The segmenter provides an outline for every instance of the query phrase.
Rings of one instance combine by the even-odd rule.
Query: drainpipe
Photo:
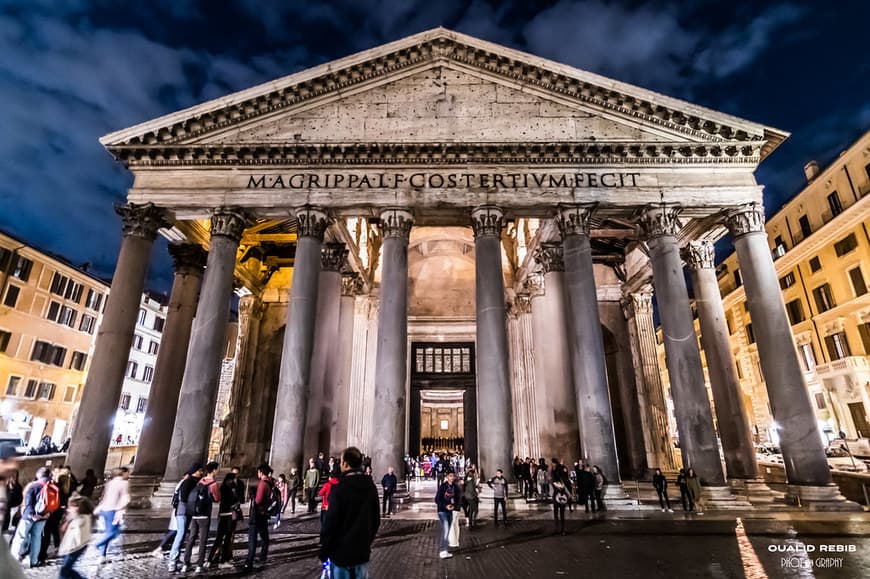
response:
[[[844,163],[843,169],[846,176],[856,204],[859,200],[859,197],[855,188],[847,167]]]

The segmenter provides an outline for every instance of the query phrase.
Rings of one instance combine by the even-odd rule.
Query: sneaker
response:
[[[661,509],[662,512],[666,512],[666,509],[664,508]]]
[[[673,513],[674,512],[672,508],[671,510],[670,508],[666,510],[670,513]]]
[[[230,562],[223,562],[225,563],[220,563],[218,566],[219,569],[233,569],[234,565]]]
[[[171,575],[172,574],[178,573],[178,565],[174,562],[170,562],[168,566],[168,571]]]
[[[442,559],[452,558],[453,556],[452,554],[447,551],[442,551],[439,553],[439,557]]]
[[[158,547],[151,551],[151,555],[155,558],[163,558],[163,551],[161,547]]]
[[[187,573],[189,569],[189,565],[185,564],[181,566],[180,573]]]
[[[204,571],[205,567],[201,565],[197,565],[194,570],[195,573],[201,573]]]

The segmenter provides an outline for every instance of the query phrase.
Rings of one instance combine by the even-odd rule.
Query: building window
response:
[[[48,309],[46,315],[46,319],[53,321],[57,321],[59,312],[61,307],[60,303],[54,301],[50,301]]]
[[[128,361],[126,372],[126,376],[135,380],[138,369],[138,364],[133,361]]]
[[[9,271],[10,271],[12,276],[22,281],[27,282],[32,269],[33,263],[32,261],[19,255],[13,262],[13,264]]]
[[[847,339],[845,333],[841,331],[825,337],[826,346],[831,360],[838,360],[847,357],[851,355]]]
[[[805,214],[799,218],[799,224],[803,237],[805,238],[811,235],[812,231],[808,218]]]
[[[87,354],[78,351],[74,351],[71,357],[70,368],[80,371],[83,371],[86,364],[87,358]]]
[[[146,365],[143,370],[143,381],[150,383],[153,380],[154,368]]]
[[[67,349],[63,347],[58,346],[54,346],[52,354],[51,363],[52,364],[59,367],[63,367],[64,365]]]
[[[39,399],[48,401],[53,400],[55,392],[56,387],[54,383],[47,382],[43,382],[40,384],[39,395]]]
[[[870,356],[870,323],[858,324],[859,334],[861,338],[865,354],[866,355]]]
[[[87,296],[86,303],[86,307],[91,310],[98,311],[102,303],[103,298],[103,294],[93,289],[89,289]]]
[[[153,329],[158,332],[162,332],[164,327],[165,322],[164,318],[158,317],[160,316],[155,316],[154,322],[153,325]]]
[[[749,345],[755,343],[755,338],[753,328],[751,323],[747,324],[746,323],[745,329]]]
[[[66,403],[70,403],[74,402],[75,398],[76,390],[76,385],[68,385],[65,390],[65,392],[63,401]]]
[[[0,353],[6,352],[12,335],[10,332],[4,330],[0,330]]]
[[[134,334],[133,343],[133,348],[137,350],[142,350],[143,343],[143,339],[142,335]]]
[[[140,396],[138,399],[136,412],[140,413],[144,413],[146,408],[147,402],[147,398],[143,397]]]
[[[126,393],[123,393],[120,402],[120,408],[124,410],[129,410],[131,399],[131,395]]]
[[[466,345],[436,344],[414,344],[413,349],[414,365],[412,371],[416,374],[469,374],[473,372],[473,353],[471,347]]]
[[[736,269],[733,273],[733,277],[736,287],[741,287],[742,285],[742,276],[739,269]]]
[[[789,272],[784,276],[779,279],[779,283],[782,290],[784,290],[794,285],[796,280],[795,281],[795,276],[793,272]]]
[[[787,248],[783,240],[782,236],[777,236],[774,241],[774,247],[772,251],[772,255],[774,260],[786,254]]]
[[[843,208],[837,190],[827,196],[829,206],[832,216],[836,216],[840,214],[843,210]]]
[[[81,320],[79,327],[79,330],[85,332],[92,335],[95,329],[96,318],[92,316],[87,314],[83,314]]]
[[[847,254],[857,248],[857,239],[854,233],[853,233],[836,242],[834,246],[837,256],[840,257]]]
[[[800,356],[801,365],[802,365],[805,372],[810,372],[814,370],[816,365],[814,350],[810,344],[801,344],[798,349]]]
[[[733,355],[735,359],[735,364],[739,380],[744,380],[744,373],[742,365],[738,357],[738,353],[734,351]]]
[[[16,396],[18,386],[21,381],[21,377],[17,376],[9,376],[7,384],[6,392],[6,396]]]
[[[799,298],[786,303],[786,308],[791,325],[797,324],[801,322],[805,319],[801,301]]]
[[[47,364],[52,364],[58,366],[63,367],[67,349],[60,346],[55,346],[47,342],[41,341],[35,341],[31,355],[31,361],[38,361]]]
[[[813,273],[817,272],[822,269],[819,257],[815,256],[809,260],[810,269]]]
[[[836,305],[833,298],[829,284],[825,283],[813,290],[813,295],[817,308],[820,313],[830,310]]]
[[[157,342],[153,340],[149,341],[148,354],[157,355],[159,346]]]
[[[18,298],[20,294],[20,288],[14,285],[9,285],[7,289],[6,295],[4,299],[4,305],[11,308],[15,308]]]
[[[867,293],[868,290],[860,265],[848,271],[849,277],[851,281],[855,296],[859,297]]]
[[[34,398],[37,392],[39,384],[38,380],[34,379],[30,379],[26,387],[24,395],[25,398]]]
[[[73,301],[77,303],[80,301],[83,292],[84,286],[57,272],[54,272],[50,288],[50,292],[57,295]]]
[[[733,335],[734,331],[734,327],[733,316],[730,310],[726,312],[725,316],[727,328],[729,333],[729,335]]]
[[[826,409],[827,405],[823,393],[819,392],[814,394],[815,402],[818,410],[822,410]]]
[[[65,325],[71,328],[75,328],[75,323],[77,316],[77,312],[73,309],[66,306],[61,306],[60,311],[58,315],[58,323]]]
[[[144,325],[147,317],[147,313],[145,309],[140,309],[138,314],[137,323],[139,325]]]

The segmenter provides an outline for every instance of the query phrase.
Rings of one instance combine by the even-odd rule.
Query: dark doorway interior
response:
[[[462,450],[472,462],[477,463],[477,406],[476,402],[474,344],[465,342],[438,343],[412,342],[409,432],[409,455],[414,456],[434,450]],[[433,430],[432,411],[439,406],[445,413],[444,417],[438,419]],[[430,421],[424,429],[422,422],[424,408]],[[448,420],[446,431],[440,436],[441,423],[444,419]],[[462,425],[452,424],[450,419],[462,418]],[[461,411],[457,406],[461,399]],[[424,430],[427,435],[424,441]]]
[[[870,437],[870,424],[868,421],[863,402],[858,402],[856,403],[849,403],[848,406],[859,438],[864,437]]]

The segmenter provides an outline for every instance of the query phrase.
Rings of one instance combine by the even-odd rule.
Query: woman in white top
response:
[[[100,562],[104,563],[109,544],[120,534],[124,511],[130,501],[129,488],[129,470],[124,467],[113,470],[111,479],[106,483],[101,502],[95,510],[95,514],[100,514],[104,520],[106,532],[103,538],[95,545],[100,551],[101,558]]]

